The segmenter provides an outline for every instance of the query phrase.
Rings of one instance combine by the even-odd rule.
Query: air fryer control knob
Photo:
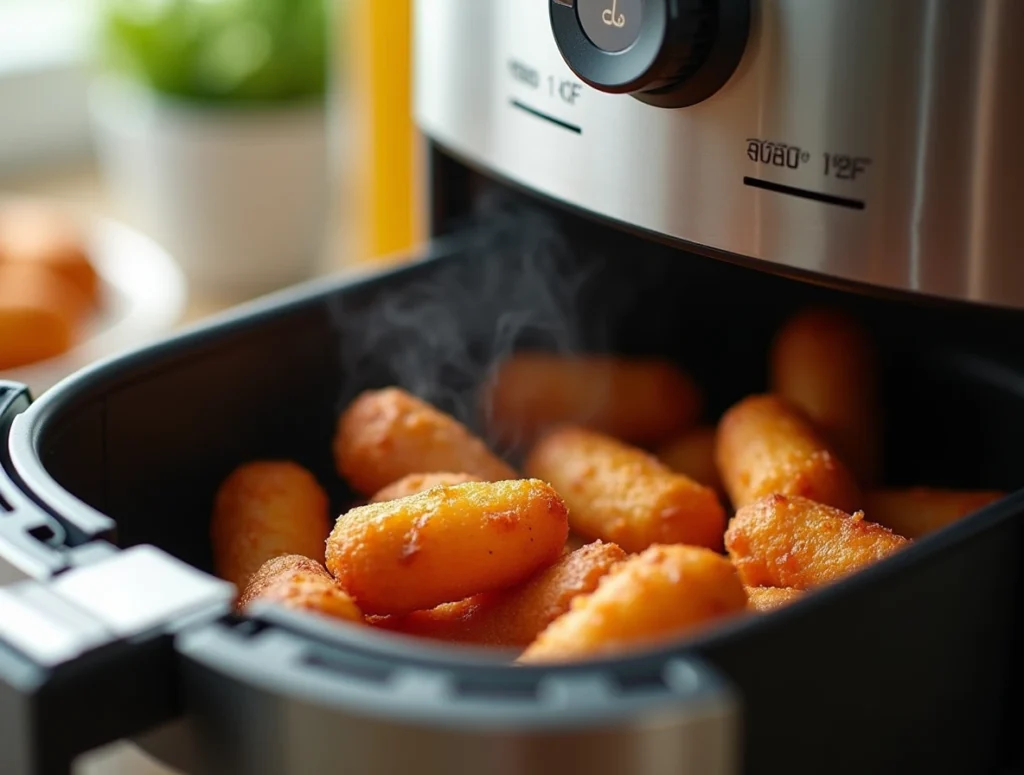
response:
[[[646,103],[665,108],[685,107],[706,100],[729,80],[739,63],[746,45],[750,24],[750,0],[549,0],[551,24],[558,47],[567,64],[582,80],[598,90],[619,94],[629,94]]]

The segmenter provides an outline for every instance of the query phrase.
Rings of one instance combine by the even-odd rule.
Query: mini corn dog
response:
[[[324,556],[324,543],[330,528],[328,516],[328,498],[311,473],[296,464],[283,461],[259,461],[240,466],[222,484],[217,493],[211,523],[211,535],[216,573],[241,589],[245,587],[251,575],[267,561],[281,555],[298,554],[320,562]]]
[[[457,637],[466,625],[467,620],[479,614],[482,608],[498,599],[500,592],[493,592],[474,595],[454,602],[440,604],[432,608],[396,615],[372,615],[367,618],[368,623],[375,628],[398,633],[437,640],[447,640],[458,642]]]
[[[802,412],[776,395],[757,395],[741,400],[725,413],[718,426],[715,454],[717,466],[733,506],[738,509],[765,496],[776,493],[803,497],[850,512],[860,506],[860,493],[850,472],[829,447]]]
[[[475,596],[467,601],[445,605],[426,611],[418,611],[403,617],[392,617],[390,621],[378,625],[390,630],[436,639],[470,644],[503,647],[524,647],[530,644],[546,626],[568,610],[574,597],[594,591],[602,577],[627,556],[618,546],[598,541],[587,545],[559,559],[523,584],[503,592]]]
[[[682,543],[713,548],[721,547],[726,513],[712,490],[670,470],[651,455],[603,435],[585,429],[567,427],[550,433],[540,440],[529,455],[525,467],[530,476],[549,482],[564,498],[569,508],[570,527],[582,537],[616,543],[628,552],[638,552],[655,543]]]
[[[899,534],[911,539],[917,538],[945,527],[1004,497],[1004,493],[991,491],[960,491],[932,488],[911,488],[902,490],[892,489],[865,492],[865,510],[874,521],[889,528]]]
[[[796,600],[805,593],[801,590],[790,588],[762,587],[747,587],[748,609],[759,612],[767,612],[781,607]]]
[[[366,614],[400,614],[460,600],[475,594],[506,588],[521,582],[560,557],[568,532],[566,505],[552,488],[537,480],[513,480],[493,483],[475,482],[434,488],[405,498],[358,507],[339,518],[328,540],[326,553],[327,567]]]
[[[397,499],[422,492],[439,485],[450,485],[459,484],[481,480],[477,477],[468,474],[445,472],[410,474],[384,487],[371,497],[369,502],[374,503]]]
[[[353,601],[337,584],[331,575],[317,562],[299,555],[283,555],[267,561],[251,577],[237,604],[238,610],[244,610],[258,600],[277,602],[294,609],[309,611],[336,618],[356,622],[363,622],[363,616]]]
[[[526,663],[558,662],[603,655],[665,641],[678,637],[721,617],[745,610],[747,603],[746,595],[735,569],[727,559],[709,550],[679,545],[671,546],[655,545],[623,562],[602,579],[593,593],[575,598],[568,612],[551,623],[525,651],[519,661]]]
[[[85,300],[76,289],[44,266],[0,263],[0,369],[14,368],[63,354],[74,345]]]
[[[851,515],[834,508],[799,497],[775,494],[765,497],[740,509],[732,519],[725,535],[726,548],[746,586],[788,587],[807,590],[826,585],[883,559],[909,544],[907,539],[882,526],[865,520],[862,512]]]
[[[85,307],[91,307],[99,301],[100,279],[87,253],[86,236],[71,218],[56,208],[28,200],[9,199],[0,201],[0,261],[50,271],[77,290]]]
[[[770,353],[771,390],[804,412],[834,447],[838,455],[852,470],[862,485],[869,486],[878,479],[881,459],[875,352],[867,334],[854,320],[838,310],[810,309],[793,317],[777,334]]]
[[[458,421],[399,388],[387,388],[363,393],[348,407],[339,420],[333,446],[337,469],[355,490],[368,496],[410,474],[440,471],[462,472],[485,481],[498,481],[518,478],[516,472],[491,452]]]
[[[674,438],[660,447],[655,455],[669,468],[721,494],[725,492],[715,459],[715,445],[716,429],[712,426],[701,426]]]
[[[486,387],[485,405],[490,407],[490,429],[497,439],[509,444],[533,442],[546,431],[564,424],[580,425],[636,445],[655,444],[693,425],[701,412],[701,395],[694,382],[670,363],[651,359],[632,359],[609,356],[566,356],[537,352],[521,352],[502,363]]]

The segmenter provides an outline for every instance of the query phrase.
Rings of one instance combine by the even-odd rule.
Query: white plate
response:
[[[101,281],[101,305],[94,318],[87,323],[76,346],[61,356],[14,369],[0,370],[0,379],[11,380],[28,385],[35,397],[65,377],[99,359],[142,346],[168,333],[182,318],[187,300],[187,285],[181,270],[168,253],[148,237],[119,223],[103,219],[92,219],[86,227],[89,254]]]

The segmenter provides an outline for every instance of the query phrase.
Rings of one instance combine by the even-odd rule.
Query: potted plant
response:
[[[251,296],[309,277],[323,248],[330,187],[326,101],[330,34],[328,0],[103,0],[98,6],[98,37],[101,69],[90,100],[96,146],[101,172],[120,212],[162,242],[179,261],[193,288],[219,295]]]

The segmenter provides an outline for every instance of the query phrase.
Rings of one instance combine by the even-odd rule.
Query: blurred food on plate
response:
[[[86,238],[75,221],[55,207],[40,203],[17,199],[0,199],[0,370],[21,366],[63,354],[73,346],[80,337],[85,323],[101,305],[100,280],[88,251]]]

